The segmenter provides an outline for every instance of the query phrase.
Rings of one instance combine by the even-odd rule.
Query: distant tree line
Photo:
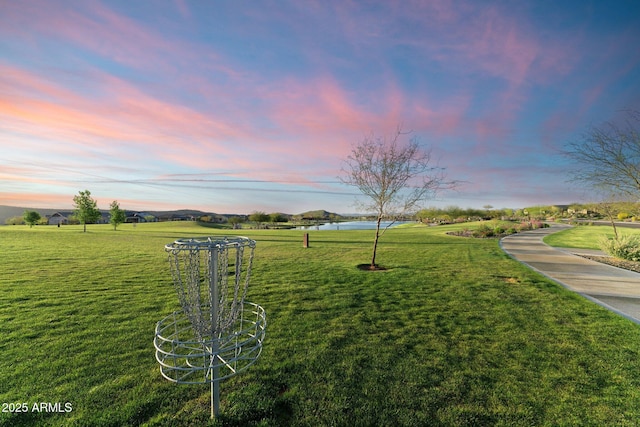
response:
[[[592,203],[574,203],[566,205],[541,205],[528,207],[520,209],[494,209],[490,206],[485,206],[485,209],[468,208],[464,209],[457,206],[451,206],[443,208],[431,207],[418,211],[415,216],[415,220],[427,223],[452,223],[495,219],[510,220],[540,220],[565,219],[608,219],[612,217],[618,221],[628,221],[640,219],[640,203],[626,202],[596,202]]]
[[[77,195],[73,197],[74,207],[74,214],[69,220],[73,223],[83,224],[83,229],[86,233],[86,225],[98,222],[102,218],[102,214],[97,206],[97,201],[92,198],[90,190],[80,191]],[[32,227],[38,224],[48,224],[48,218],[42,216],[39,212],[30,210],[25,210],[22,217],[15,216],[4,221],[8,225],[13,225],[26,224]],[[115,231],[126,219],[125,211],[121,209],[117,201],[113,201],[110,205],[109,216],[109,221],[113,226]]]
[[[413,220],[429,223],[449,223],[496,219],[512,220],[531,219],[545,220],[555,218],[582,219],[607,219],[612,217],[617,221],[633,221],[640,218],[640,203],[620,201],[615,202],[574,203],[566,205],[540,205],[517,209],[504,208],[496,209],[487,204],[484,209],[472,208],[462,208],[454,205],[442,208],[432,207],[422,209],[415,213],[406,215],[403,220]],[[329,213],[319,210],[303,214],[291,215],[280,213],[266,213],[262,211],[255,211],[249,215],[204,215],[197,220],[202,222],[227,224],[236,229],[248,221],[254,227],[274,227],[295,224],[310,224],[326,221],[334,222],[344,220],[360,219],[364,217],[351,218]],[[5,221],[5,225],[44,225],[48,224],[48,218],[35,211],[26,210],[22,216],[16,216],[9,218]],[[109,221],[116,228],[126,221],[125,211],[121,209],[117,200],[110,203]],[[74,214],[68,218],[69,224],[82,224],[81,220]],[[371,218],[364,216],[367,220]],[[91,224],[92,220],[86,223]]]

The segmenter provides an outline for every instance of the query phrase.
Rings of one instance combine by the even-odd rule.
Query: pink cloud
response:
[[[465,116],[469,108],[471,101],[471,96],[468,94],[461,94],[457,95],[453,95],[444,102],[440,103],[436,102],[430,103],[428,99],[413,100],[405,109],[403,113],[416,128],[416,132],[426,132],[436,137],[441,137],[454,135],[467,136],[465,124],[466,119]]]
[[[343,156],[351,142],[372,130],[379,132],[389,132],[400,122],[420,121],[420,126],[441,133],[452,131],[460,122],[464,111],[456,108],[443,113],[438,105],[431,106],[412,100],[393,84],[392,80],[375,94],[360,94],[346,90],[337,80],[327,76],[298,80],[286,78],[267,87],[255,76],[226,74],[231,78],[244,80],[233,83],[247,83],[247,78],[254,80],[247,89],[219,86],[196,76],[185,84],[193,90],[197,87],[210,99],[229,103],[229,113],[218,113],[220,106],[209,112],[185,107],[172,100],[162,100],[122,80],[94,71],[93,78],[101,89],[99,96],[81,95],[63,87],[50,84],[32,75],[23,79],[33,97],[3,107],[4,114],[39,131],[41,137],[49,136],[52,129],[58,137],[68,139],[84,139],[85,144],[104,144],[99,139],[108,139],[111,146],[132,143],[145,150],[154,149],[154,154],[165,161],[202,168],[215,167],[226,162],[242,166],[242,161],[235,159],[237,152],[256,142],[257,151],[294,159],[292,153],[302,145],[312,145],[316,153],[325,158]],[[51,16],[55,34],[103,55],[134,66],[139,63],[154,68],[163,51],[187,52],[174,58],[181,62],[193,57],[199,50],[193,46],[181,46],[165,41],[161,35],[100,5],[89,15],[76,20],[73,12],[40,11],[34,16],[37,23]],[[266,95],[254,111],[242,111],[232,105],[234,97],[241,99],[252,91],[261,92]],[[256,114],[262,114],[279,128],[287,131],[288,139],[275,141],[273,135],[252,123]],[[468,55],[491,56],[477,52],[490,48],[496,37],[489,27],[485,32],[484,41],[469,48]],[[435,17],[449,23],[456,15],[445,1],[434,6]],[[347,29],[356,33],[359,25],[368,25],[373,29],[375,20],[347,22],[352,15],[341,13]],[[202,154],[208,151],[215,151],[216,157]],[[20,99],[22,92],[16,94],[12,101]],[[405,13],[401,7],[393,13]],[[461,42],[459,50],[466,49]]]
[[[311,87],[334,101],[329,103],[322,96],[319,104],[303,110],[302,119],[310,126],[327,118],[347,129],[353,125],[367,129],[373,122],[387,128],[400,121],[429,123],[429,130],[442,134],[459,131],[472,99],[471,91],[476,90],[475,82],[461,81],[445,99],[431,100],[428,95],[418,98],[393,87],[397,78],[389,65],[379,61],[387,50],[410,46],[414,51],[416,65],[423,58],[433,58],[451,72],[479,72],[481,77],[488,76],[502,78],[503,86],[492,95],[486,117],[480,117],[465,127],[477,129],[480,139],[508,136],[510,131],[500,123],[512,123],[517,117],[534,83],[548,82],[550,76],[565,75],[571,68],[576,56],[567,54],[570,41],[547,45],[524,14],[515,13],[499,5],[481,5],[471,2],[419,2],[389,3],[373,7],[354,2],[332,3],[324,8],[314,3],[320,16],[335,15],[338,24],[335,31],[340,32],[362,63],[380,69],[382,86],[369,97],[361,93],[350,97],[346,90],[331,90],[338,86],[335,80],[330,84],[323,82]],[[322,63],[331,63],[336,60],[318,48],[302,28],[297,28],[309,58],[322,69]],[[367,105],[356,115],[347,114],[358,110],[360,105]],[[442,105],[457,104],[443,112]],[[326,111],[336,111],[337,119]],[[407,61],[413,65],[414,58],[409,57]],[[346,118],[345,123],[340,121],[340,117]],[[388,117],[394,118],[382,123]]]
[[[72,202],[72,196],[47,193],[20,193],[0,192],[0,202],[5,205],[23,207],[49,208],[58,209],[67,209],[71,208]]]
[[[342,155],[348,147],[347,141],[356,133],[365,132],[373,121],[374,114],[357,107],[349,95],[330,77],[306,81],[288,79],[263,90],[261,94],[266,104],[264,112],[280,133],[290,136],[287,140],[279,141],[270,147],[273,152],[283,154],[300,152],[313,153],[314,157]]]
[[[314,143],[314,150],[340,156],[347,153],[351,143],[373,131],[377,134],[393,132],[408,111],[406,95],[393,86],[382,88],[373,96],[363,98],[345,88],[334,79],[326,76],[317,79],[305,81],[288,80],[264,95],[270,100],[268,113],[270,118],[280,129],[285,130],[287,134],[304,136],[305,141],[288,141],[282,149],[287,150],[298,144]],[[432,113],[415,105],[418,110],[416,117],[421,118]]]
[[[271,171],[269,177],[283,167],[277,156],[299,163],[300,143],[300,129],[290,129],[292,136],[289,141],[276,141],[262,134],[259,129],[244,126],[237,120],[243,120],[243,116],[234,116],[233,120],[158,99],[119,79],[95,71],[94,80],[99,84],[101,96],[82,95],[64,87],[49,82],[32,73],[5,66],[1,69],[7,77],[3,89],[7,95],[0,102],[0,112],[5,126],[31,138],[30,144],[44,146],[51,152],[70,155],[87,154],[86,148],[91,147],[115,157],[134,160],[139,156],[160,159],[168,163],[208,170],[215,169],[236,169],[252,171]],[[338,88],[333,88],[324,96],[321,104],[326,108],[320,115],[329,113],[341,125],[346,123],[358,114]],[[326,148],[328,142],[339,140],[335,136],[327,138],[330,129],[335,129],[335,123],[329,123],[324,133],[319,123],[305,120],[298,117],[292,122],[300,124],[319,150]],[[47,144],[39,141],[49,141],[53,139],[65,140],[65,144]],[[335,150],[336,145],[328,144]]]
[[[49,174],[43,174],[40,168],[16,166],[7,165],[3,165],[2,169],[0,172],[0,181],[11,182],[11,185],[15,187],[24,183],[44,185],[59,185],[61,184],[60,180],[53,177]]]
[[[197,110],[155,98],[126,82],[99,72],[94,77],[104,95],[98,97],[80,94],[25,71],[0,65],[0,72],[6,77],[1,84],[5,95],[0,101],[0,113],[6,126],[18,132],[47,140],[55,138],[67,141],[67,145],[56,145],[55,150],[67,150],[69,146],[94,146],[101,147],[108,151],[123,144],[133,144],[152,151],[156,155],[167,160],[182,162],[192,165],[193,161],[184,157],[202,158],[202,151],[214,150],[218,156],[231,156],[234,152],[216,141],[248,140],[251,136],[238,127],[225,120],[220,120]]]
[[[547,75],[564,75],[570,70],[570,64],[576,59],[569,47],[570,41],[556,41],[551,45],[540,37],[536,29],[529,21],[519,14],[504,10],[498,6],[485,8],[483,5],[475,17],[464,23],[460,21],[456,27],[459,31],[454,33],[453,52],[462,56],[458,59],[473,67],[476,67],[493,75],[504,78],[513,85],[520,86],[532,81],[542,82],[547,80]]]
[[[486,8],[474,23],[475,28],[462,37],[463,41],[458,47],[460,52],[466,57],[471,59],[473,64],[497,76],[501,76],[516,85],[521,85],[530,73],[530,69],[536,57],[540,54],[541,48],[535,39],[525,32],[521,22],[511,16],[507,18],[494,8]]]
[[[79,2],[52,1],[44,3],[26,0],[19,3],[9,3],[3,6],[3,13],[0,17],[0,35],[33,43],[31,48],[37,51],[43,48],[34,41],[45,38],[47,43],[58,45],[63,55],[68,56],[64,60],[84,63],[83,53],[98,55],[121,65],[153,74],[164,73],[170,76],[182,78],[184,69],[200,68],[224,76],[228,74],[233,77],[237,72],[229,66],[209,47],[188,41],[188,34],[184,38],[167,36],[185,28],[192,18],[188,7],[184,2],[177,0],[174,6],[183,19],[176,21],[167,21],[149,11],[148,19],[143,22],[118,13],[115,8],[110,8],[108,3],[93,2],[89,3]]]
[[[133,20],[117,14],[100,3],[83,4],[63,2],[26,2],[10,3],[3,8],[7,24],[2,32],[29,38],[28,33],[33,32],[49,37],[51,41],[59,40],[83,47],[91,52],[99,54],[125,64],[141,67],[147,66],[151,63],[161,62],[161,53],[177,47],[168,42],[158,34]]]
[[[494,3],[490,4],[467,1],[456,2],[448,1],[436,1],[430,2],[414,1],[379,5],[372,14],[361,4],[344,2],[340,3],[338,16],[347,39],[365,55],[367,51],[374,55],[382,49],[389,49],[399,46],[412,46],[426,58],[434,58],[449,69],[474,70],[501,78],[515,86],[525,85],[532,81],[542,82],[547,80],[548,75],[566,75],[577,62],[576,36],[569,35],[565,40],[555,40],[552,45],[542,36],[526,14],[522,13],[522,8],[507,8],[503,5]]]
[[[169,164],[202,170],[217,170],[244,171],[239,176],[246,178],[273,180],[282,179],[283,171],[300,163],[300,146],[299,139],[281,148],[258,134],[245,133],[241,127],[214,120],[203,113],[157,100],[118,80],[109,78],[108,82],[109,92],[114,94],[113,99],[97,100],[78,98],[62,90],[55,91],[60,97],[53,102],[44,102],[36,99],[22,100],[18,107],[10,101],[0,104],[0,114],[21,131],[37,141],[39,137],[50,141],[52,136],[66,140],[65,144],[38,143],[43,149],[46,145],[48,153],[56,152],[70,156],[87,155],[85,148],[90,145],[116,159],[129,160],[160,159]],[[314,183],[305,173],[289,173],[285,179],[297,183]],[[253,149],[248,145],[257,142],[261,144]],[[282,163],[288,159],[290,163],[286,166]]]

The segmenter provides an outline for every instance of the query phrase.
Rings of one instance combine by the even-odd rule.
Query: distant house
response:
[[[211,213],[207,213],[209,214],[205,214],[198,216],[200,217],[195,217],[197,221],[208,223],[224,223],[228,221],[227,217],[224,216],[219,214]]]
[[[170,221],[196,221],[197,218],[193,215],[187,214],[174,214],[172,215],[171,216]]]
[[[70,214],[66,213],[58,212],[56,212],[51,215],[47,216],[49,226],[50,225],[65,225],[69,223],[69,218]]]
[[[101,224],[108,224],[110,221],[110,213],[107,211],[101,211],[101,216],[97,221],[96,223]]]
[[[583,209],[577,209],[568,208],[567,211],[568,214],[573,215],[592,216],[596,214],[596,212],[595,211],[591,211],[585,208]]]
[[[153,222],[157,222],[158,220],[154,215],[144,212],[132,212],[126,211],[126,221],[124,222],[131,223]]]
[[[59,211],[47,216],[48,222],[46,222],[50,225],[65,225],[71,223],[79,223],[73,218],[74,212],[72,211]],[[105,224],[109,223],[109,213],[101,210],[101,216],[96,220],[95,224]]]

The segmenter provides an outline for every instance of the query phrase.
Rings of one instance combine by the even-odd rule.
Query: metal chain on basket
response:
[[[215,241],[208,237],[206,241],[195,239],[177,241],[167,246],[173,281],[183,311],[190,322],[198,339],[215,339],[226,333],[232,332],[243,306],[248,287],[254,253],[255,243],[249,239],[233,241],[226,240]],[[214,298],[212,291],[215,287],[218,299],[216,319],[211,319],[210,308]],[[233,265],[233,285],[229,284],[230,269]],[[244,259],[246,246],[250,248],[248,262]],[[230,264],[230,251],[232,251],[233,264]]]

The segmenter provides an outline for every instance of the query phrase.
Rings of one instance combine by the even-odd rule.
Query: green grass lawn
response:
[[[606,236],[610,238],[614,238],[614,231],[612,226],[608,225],[599,225],[595,226],[576,226],[545,237],[544,242],[550,246],[571,248],[594,249],[600,249],[598,242],[602,236]],[[640,235],[640,229],[636,228],[622,227],[618,226],[617,231],[619,235],[630,234]]]
[[[355,265],[369,261],[373,231],[310,231],[310,248],[302,249],[302,230],[241,230],[258,241],[248,299],[266,308],[267,334],[261,359],[247,371],[222,383],[220,419],[209,420],[209,388],[205,385],[175,385],[161,378],[154,356],[153,337],[156,322],[179,307],[163,246],[177,238],[231,232],[201,227],[192,223],[122,225],[116,233],[107,226],[90,226],[85,234],[80,226],[50,227],[0,226],[0,403],[7,404],[27,403],[28,413],[0,412],[0,426],[38,425],[73,426],[177,425],[292,425],[296,426],[445,425],[636,425],[640,417],[640,327],[568,291],[503,254],[495,240],[454,237],[444,233],[457,227],[404,227],[387,231],[380,243],[378,261],[389,269],[383,272],[359,271]],[[68,404],[73,410],[65,413],[38,413],[31,410],[38,402]]]

